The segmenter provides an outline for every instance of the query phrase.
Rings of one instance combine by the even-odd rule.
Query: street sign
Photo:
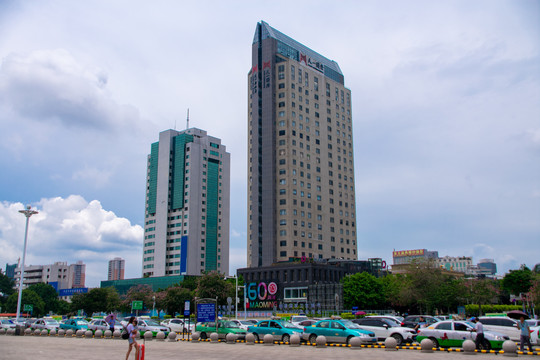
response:
[[[188,299],[186,302],[185,300],[184,312],[184,316],[190,316],[190,302]]]
[[[204,303],[202,304],[197,304],[197,321],[200,322],[213,322],[217,319],[215,319],[215,315],[216,309],[215,304],[209,303]]]
[[[33,305],[29,304],[24,304],[23,312],[24,311],[28,311],[32,312],[33,310]]]
[[[143,308],[143,301],[133,301],[132,304],[132,310],[142,310]]]
[[[227,302],[229,305],[232,304],[232,299],[233,298],[229,297],[227,298]]]

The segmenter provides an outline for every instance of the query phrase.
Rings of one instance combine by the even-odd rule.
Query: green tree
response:
[[[469,298],[473,304],[479,304],[479,315],[482,315],[482,305],[492,304],[497,301],[499,290],[496,281],[491,279],[468,279],[465,283]]]
[[[434,261],[431,260],[427,261],[420,261],[414,262],[408,267],[408,271],[406,275],[410,281],[409,287],[405,288],[406,298],[411,299],[415,299],[416,304],[420,313],[424,312],[431,313],[436,309],[439,304],[437,289],[444,283],[444,277],[440,268],[436,265]]]
[[[505,275],[502,281],[502,287],[510,293],[515,295],[519,295],[521,293],[527,293],[531,287],[533,279],[533,275],[530,269],[523,264],[519,270],[510,270],[510,272]]]
[[[21,315],[24,311],[24,305],[32,305],[33,307],[32,316],[36,317],[40,317],[45,314],[44,310],[45,304],[37,293],[29,289],[23,289],[22,293],[21,302]],[[6,303],[7,311],[12,313],[16,312],[17,308],[18,293],[12,293],[8,298]]]
[[[176,286],[167,288],[164,303],[164,307],[167,313],[174,316],[175,313],[179,313],[182,314],[184,309],[185,301],[192,300],[194,293],[188,289],[183,287]],[[195,305],[191,301],[191,310],[193,310]]]
[[[71,312],[71,303],[68,302],[64,300],[58,300],[57,306],[56,313],[60,315],[66,315]]]
[[[362,309],[376,309],[384,306],[384,289],[381,280],[366,272],[362,272],[346,276],[342,281],[343,285],[343,300],[346,308],[357,306]]]
[[[154,296],[154,292],[151,287],[152,286],[146,285],[137,285],[130,288],[127,293],[124,299],[121,301],[120,308],[125,311],[130,312],[131,310],[133,300],[134,301],[143,301],[143,306],[151,309],[153,302],[152,297]]]
[[[183,280],[179,286],[180,286],[183,288],[185,288],[191,291],[194,291],[197,287],[198,276],[185,276]]]
[[[15,284],[14,280],[10,278],[6,275],[0,272],[0,293],[7,297],[14,293],[15,291]]]
[[[44,312],[46,313],[53,312],[57,312],[58,304],[58,294],[54,287],[49,284],[42,283],[38,283],[32,285],[27,288],[33,291],[40,296],[44,303]]]
[[[72,304],[71,309],[74,313],[82,309],[88,316],[92,316],[93,313],[100,312],[112,312],[118,309],[120,305],[120,299],[115,289],[111,287],[106,288],[97,288],[91,289],[87,294],[75,294],[72,298]]]
[[[225,304],[227,299],[234,290],[234,286],[229,282],[225,281],[222,274],[215,272],[210,272],[199,277],[197,283],[197,287],[195,291],[195,295],[199,298],[218,298],[218,304]]]

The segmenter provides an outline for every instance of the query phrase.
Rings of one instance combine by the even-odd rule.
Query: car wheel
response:
[[[401,346],[402,342],[403,344],[403,339],[402,335],[395,333],[396,334],[392,334],[391,337],[395,339],[397,344],[397,346]]]
[[[207,334],[204,332],[203,331],[200,335],[200,339],[205,340],[207,339]]]
[[[284,342],[288,342],[286,343],[290,342],[290,335],[286,334],[284,334],[282,338],[283,343]]]
[[[428,338],[433,342],[433,347],[435,348],[439,348],[439,344],[437,340],[438,339],[436,339],[432,337]]]
[[[255,343],[256,342],[260,341],[259,340],[259,337],[257,333],[253,333]]]
[[[484,340],[480,345],[479,348],[481,349],[479,350],[484,350],[488,351],[491,350],[491,345],[489,341],[485,339]]]
[[[346,345],[349,345],[350,341],[353,337],[354,336],[351,336],[347,337],[346,341]]]
[[[316,344],[316,340],[317,336],[316,334],[311,334],[308,339],[309,342],[313,344]]]

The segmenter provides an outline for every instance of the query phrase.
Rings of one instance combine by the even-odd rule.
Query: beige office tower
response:
[[[356,227],[352,117],[351,108],[351,91],[344,86],[344,77],[337,63],[317,53],[273,28],[264,22],[257,24],[252,50],[252,67],[248,76],[248,120],[249,124],[248,181],[248,267],[265,266],[284,261],[311,261],[331,258],[357,260]]]
[[[108,271],[108,280],[123,280],[124,278],[125,266],[125,260],[121,258],[117,257],[113,258],[115,259],[109,260]]]

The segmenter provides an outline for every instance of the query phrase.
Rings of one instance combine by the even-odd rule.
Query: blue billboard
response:
[[[197,304],[197,322],[214,322],[216,319],[215,315],[216,313],[216,309],[215,304],[211,303],[206,303],[202,304]]]
[[[88,288],[84,287],[86,288],[81,288],[63,289],[59,290],[59,296],[61,297],[68,296],[72,296],[77,293],[86,293],[88,292]]]

